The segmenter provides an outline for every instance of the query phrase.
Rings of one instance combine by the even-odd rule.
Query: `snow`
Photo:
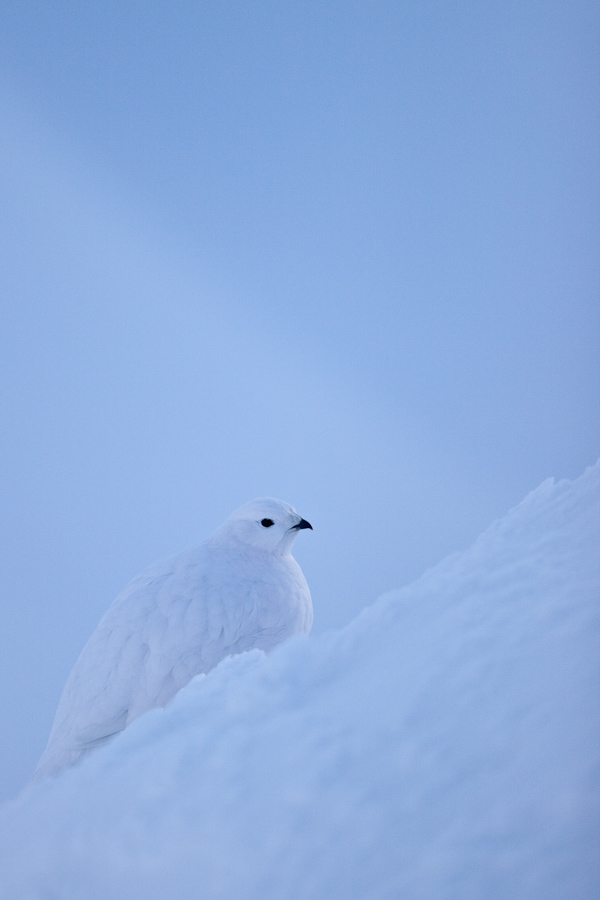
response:
[[[257,649],[224,661],[208,675],[195,678],[166,709],[149,711],[109,744],[57,778],[36,784],[1,811],[1,897],[13,900],[155,900],[322,898],[326,900],[455,900],[588,900],[599,893],[598,847],[599,623],[600,462],[575,481],[546,482],[491,527],[467,551],[449,557],[408,587],[387,594],[344,629],[315,639],[294,638],[267,656]]]

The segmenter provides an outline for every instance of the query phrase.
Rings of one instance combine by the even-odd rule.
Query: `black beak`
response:
[[[297,523],[294,527],[293,525],[293,530],[297,530],[308,529],[313,530],[311,524],[306,520],[302,518],[299,523]]]

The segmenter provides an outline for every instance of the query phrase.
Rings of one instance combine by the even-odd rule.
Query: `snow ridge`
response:
[[[11,900],[46,898],[104,900],[171,898],[379,900],[506,900],[589,900],[600,887],[595,851],[598,844],[598,652],[600,640],[600,462],[575,481],[546,482],[482,535],[467,552],[452,555],[408,587],[387,594],[341,631],[316,639],[294,638],[268,656],[256,650],[224,661],[206,677],[196,677],[166,709],[149,712],[85,762],[56,779],[33,786],[1,812],[1,896]]]

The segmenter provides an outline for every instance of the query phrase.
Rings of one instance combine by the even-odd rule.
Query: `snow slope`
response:
[[[196,678],[167,709],[146,714],[110,744],[55,780],[35,785],[2,811],[0,896],[14,900],[167,900],[276,900],[320,898],[324,900],[451,900],[589,900],[599,893],[598,842],[599,636],[600,467],[599,463],[574,482],[544,483],[503,519],[491,526],[468,551],[450,557],[409,587],[387,594],[340,632],[317,639],[294,639],[265,658],[258,650],[227,660],[205,678]]]

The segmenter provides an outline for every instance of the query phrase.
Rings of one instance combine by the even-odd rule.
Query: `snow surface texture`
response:
[[[598,704],[600,464],[575,481],[545,482],[504,518],[490,527],[468,551],[451,556],[409,587],[386,595],[340,632],[312,640],[296,637],[267,656],[256,650],[225,660],[207,676],[193,679],[166,709],[151,711],[87,760],[54,779],[35,784],[1,813],[2,897],[12,900],[165,900],[247,900],[359,900],[533,900],[589,900],[598,895]]]
[[[252,649],[269,650],[293,635],[310,633],[313,617],[310,589],[290,550],[300,530],[313,527],[289,505],[273,498],[258,498],[237,509],[210,537],[194,548],[154,564],[137,576],[113,602],[83,649],[65,685],[46,748],[36,768],[34,780],[54,775],[102,744],[150,709],[165,706],[194,676],[207,673],[226,657]]]

